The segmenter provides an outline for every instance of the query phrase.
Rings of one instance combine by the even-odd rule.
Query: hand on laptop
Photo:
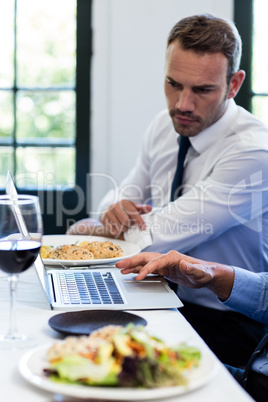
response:
[[[136,280],[142,280],[149,274],[157,274],[165,277],[171,281],[190,288],[199,288],[206,287],[216,294],[220,299],[225,300],[229,297],[232,289],[234,278],[234,271],[232,267],[220,264],[205,261],[190,257],[175,251],[171,251],[166,254],[150,253],[146,252],[138,254],[130,258],[122,260],[116,263],[116,267],[121,269],[122,274],[138,273]]]

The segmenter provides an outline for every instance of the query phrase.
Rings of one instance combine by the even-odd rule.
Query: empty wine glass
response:
[[[0,348],[19,348],[32,346],[37,341],[22,334],[17,331],[15,310],[18,275],[28,269],[34,262],[40,250],[42,233],[42,219],[38,197],[26,195],[16,195],[14,196],[4,195],[0,197],[0,270],[8,274],[8,279],[10,290],[10,315],[8,332],[4,335],[0,335]]]

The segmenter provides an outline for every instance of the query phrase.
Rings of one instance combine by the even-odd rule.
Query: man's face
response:
[[[196,135],[217,121],[223,114],[227,105],[227,100],[230,96],[226,81],[228,63],[227,58],[221,53],[197,53],[191,50],[183,50],[178,41],[174,41],[168,46],[166,57],[165,82],[165,93],[170,116],[171,116],[175,130],[180,134],[184,136],[191,137]]]

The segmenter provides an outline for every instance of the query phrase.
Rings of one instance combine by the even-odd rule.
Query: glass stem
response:
[[[8,338],[12,338],[16,336],[17,332],[16,313],[16,294],[18,278],[18,275],[14,274],[8,276],[8,278],[10,289],[10,310],[9,323],[9,327],[7,335]]]

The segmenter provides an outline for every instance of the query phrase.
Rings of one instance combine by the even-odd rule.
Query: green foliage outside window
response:
[[[75,167],[76,153],[75,149],[76,95],[75,91],[76,55],[76,0],[48,0],[44,1],[28,0],[9,0],[0,2],[0,31],[2,39],[0,45],[1,58],[0,69],[0,188],[5,186],[7,170],[11,170],[13,174],[26,177],[22,186],[32,188],[36,182],[29,178],[39,173],[44,178],[43,187],[63,185],[72,186],[75,182]]]

